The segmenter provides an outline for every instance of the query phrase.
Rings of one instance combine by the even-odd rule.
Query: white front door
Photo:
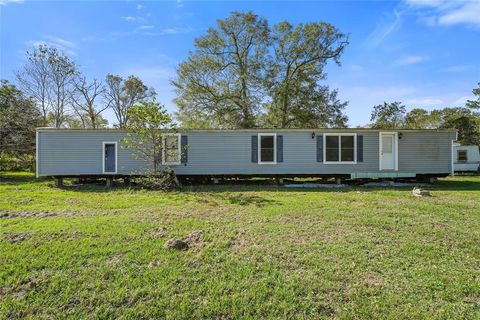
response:
[[[395,170],[396,150],[396,141],[395,137],[396,137],[395,133],[380,133],[380,170]]]

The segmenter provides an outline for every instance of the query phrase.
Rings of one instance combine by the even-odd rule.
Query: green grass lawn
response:
[[[480,315],[480,177],[459,177],[443,179],[431,187],[432,198],[414,198],[409,188],[390,189],[358,187],[330,190],[308,189],[289,189],[273,186],[206,186],[188,187],[181,192],[166,193],[118,187],[109,190],[100,185],[77,186],[68,184],[62,189],[54,188],[51,180],[35,180],[32,175],[21,173],[0,174],[0,318],[158,318],[181,319],[242,318],[259,319],[263,318],[420,319],[478,319]],[[183,238],[197,229],[203,231],[200,240],[191,244],[188,250],[178,251],[163,248],[170,238]]]

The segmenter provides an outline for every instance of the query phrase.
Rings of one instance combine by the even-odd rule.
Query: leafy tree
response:
[[[133,150],[133,154],[137,159],[141,159],[151,164],[154,175],[158,175],[162,168],[161,164],[162,154],[163,139],[166,133],[174,128],[174,124],[171,117],[168,113],[164,106],[159,104],[154,99],[150,101],[142,101],[128,109],[128,121],[124,127],[127,131],[127,135],[124,139],[124,148]]]
[[[107,120],[102,117],[100,114],[108,108],[108,104],[98,105],[98,99],[104,94],[105,90],[101,82],[95,79],[89,83],[84,76],[79,76],[74,81],[74,91],[71,98],[73,105],[73,110],[80,120],[83,128],[99,128],[104,127],[108,124]]]
[[[5,158],[6,156],[17,159],[23,162],[27,161],[33,157],[35,153],[35,131],[36,127],[41,125],[42,121],[42,116],[35,106],[34,101],[29,98],[14,85],[5,80],[0,80],[0,157]]]
[[[27,62],[16,76],[24,92],[33,98],[38,105],[42,113],[44,125],[51,124],[56,127],[61,127],[64,122],[70,97],[73,90],[73,80],[77,72],[76,64],[67,56],[55,48],[44,45],[36,46],[32,51],[27,51]]]
[[[399,102],[390,103],[385,102],[382,104],[374,106],[371,116],[371,121],[373,121],[372,128],[387,129],[394,129],[399,128],[403,126],[406,112],[406,107]]]
[[[406,114],[403,126],[409,129],[435,129],[439,127],[441,123],[441,112],[438,110],[434,110],[430,112],[424,109],[420,108],[414,108]]]
[[[153,88],[148,88],[141,79],[135,76],[131,75],[126,79],[124,79],[120,76],[116,75],[108,74],[106,78],[106,88],[104,92],[104,96],[107,102],[107,106],[111,108],[114,112],[118,122],[117,125],[120,128],[126,128],[129,120],[129,109],[142,100],[155,96],[156,94]]]
[[[195,40],[195,51],[191,52],[187,60],[181,63],[177,71],[178,75],[172,83],[176,89],[177,97],[175,101],[179,108],[180,119],[187,117],[202,119],[202,115],[206,115],[205,121],[212,121],[206,125],[227,128],[250,128],[255,126],[255,116],[259,111],[259,107],[264,98],[264,89],[262,84],[266,65],[267,46],[269,41],[269,30],[267,20],[250,12],[244,13],[234,12],[231,16],[223,20],[217,20],[217,28],[210,28],[205,35]]]
[[[439,128],[443,128],[458,129],[458,141],[463,144],[467,144],[480,145],[480,129],[478,121],[480,114],[472,112],[469,108],[445,108],[440,110],[441,118],[441,123]]]
[[[473,94],[478,98],[475,100],[471,100],[467,101],[467,107],[473,109],[480,109],[480,81],[478,84],[478,88],[472,90]]]
[[[338,29],[327,23],[316,23],[300,24],[295,27],[285,21],[274,26],[272,35],[274,56],[270,64],[269,71],[266,82],[272,100],[268,108],[268,117],[271,126],[283,128],[296,127],[345,127],[347,119],[343,112],[347,103],[337,100],[337,90],[329,92],[328,86],[323,86],[319,83],[327,77],[324,68],[329,60],[339,64],[341,55],[348,43],[346,35],[342,34]]]
[[[204,36],[197,39],[195,43],[196,48],[179,67],[177,78],[173,81],[178,97],[175,101],[179,109],[178,116],[184,126],[231,128],[249,128],[261,125],[280,127],[298,127],[345,126],[347,119],[343,113],[346,103],[338,101],[336,89],[330,92],[327,86],[321,86],[319,82],[325,79],[324,66],[331,60],[337,63],[347,43],[347,37],[329,23],[317,23],[301,24],[295,27],[285,21],[277,25],[270,31],[267,20],[250,12],[244,13],[234,12],[229,18],[217,21],[217,28],[210,28]]]

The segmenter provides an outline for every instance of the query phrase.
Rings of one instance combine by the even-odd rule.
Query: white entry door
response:
[[[395,170],[396,154],[396,141],[395,137],[396,137],[395,133],[380,133],[380,170]]]

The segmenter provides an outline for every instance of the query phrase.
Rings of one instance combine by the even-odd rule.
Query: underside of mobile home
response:
[[[346,129],[251,129],[249,130],[181,130],[164,136],[162,163],[172,168],[177,176],[182,178],[203,177],[337,177],[348,179],[437,177],[449,175],[453,172],[453,158],[452,147],[457,132],[450,130],[400,130]],[[123,140],[127,132],[115,129],[66,129],[38,128],[37,133],[37,176],[72,177],[123,177],[133,175],[140,175],[148,171],[150,164],[136,157],[134,149],[125,149]]]

